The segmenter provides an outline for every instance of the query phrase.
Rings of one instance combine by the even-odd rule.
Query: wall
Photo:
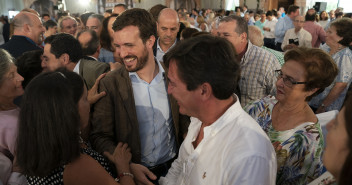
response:
[[[24,0],[0,0],[0,15],[4,15],[8,16],[8,11],[11,10],[15,10],[19,11],[23,9],[24,8],[23,1]]]

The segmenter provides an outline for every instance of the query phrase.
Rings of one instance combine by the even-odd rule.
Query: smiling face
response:
[[[59,68],[65,66],[61,60],[59,59],[61,58],[56,58],[54,54],[50,52],[51,46],[51,44],[47,44],[44,46],[44,50],[42,58],[42,62],[41,64],[44,71],[54,71]]]
[[[178,73],[178,68],[175,61],[171,60],[170,62],[168,76],[169,83],[168,84],[168,94],[170,94],[176,99],[179,106],[179,112],[182,114],[190,116],[197,117],[197,112],[199,108],[199,102],[199,96],[197,96],[198,88],[194,90],[190,91],[187,90],[187,87],[185,83],[180,80]]]
[[[36,44],[41,44],[43,40],[43,35],[45,31],[45,28],[42,23],[39,17],[35,15],[31,15],[30,17],[31,21],[31,25],[29,27],[29,33],[28,37],[33,40]]]
[[[120,58],[123,63],[128,71],[131,72],[136,72],[140,70],[145,66],[148,61],[149,57],[149,50],[152,51],[152,46],[149,40],[145,42],[147,43],[143,43],[142,39],[140,37],[140,33],[138,27],[134,26],[127,26],[121,30],[114,32],[114,45],[116,48],[116,53]]]
[[[8,71],[3,77],[3,79],[0,85],[0,97],[1,97],[8,100],[11,99],[13,100],[14,99],[19,96],[21,96],[24,92],[22,85],[23,80],[24,80],[22,76],[17,73],[17,69],[16,65],[12,64],[10,64],[10,67]]]
[[[326,146],[323,157],[323,161],[324,165],[330,173],[332,173],[336,179],[339,179],[340,174],[343,166],[345,162],[347,156],[349,152],[348,145],[348,135],[346,129],[346,125],[347,123],[345,119],[346,110],[344,106],[335,119],[331,120],[327,125],[328,135],[327,133],[326,142]]]
[[[277,80],[276,85],[277,90],[276,97],[277,100],[283,102],[304,102],[306,98],[315,92],[311,91],[305,91],[305,84],[300,84],[294,85],[291,87],[289,87],[284,84],[283,78],[288,78],[295,82],[305,82],[306,80],[306,71],[303,66],[299,63],[293,60],[290,60],[286,61],[281,70],[284,77]]]
[[[71,18],[64,20],[62,22],[62,26],[61,31],[62,33],[66,33],[70,34],[74,36],[76,34],[77,30],[77,22],[73,19],[69,19]]]

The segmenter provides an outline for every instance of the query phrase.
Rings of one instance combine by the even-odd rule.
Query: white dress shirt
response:
[[[296,39],[298,38],[299,43],[299,47],[303,47],[302,46],[310,48],[312,47],[312,42],[311,44],[312,38],[312,37],[310,33],[303,28],[299,29],[301,30],[296,33],[295,30],[295,28],[294,28],[287,30],[287,31],[284,37],[281,47],[282,49],[287,45],[289,44],[289,39]]]
[[[275,38],[275,27],[278,21],[276,18],[274,18],[270,21],[268,20],[264,23],[264,27],[270,28],[270,31],[264,31],[264,37],[267,38]]]
[[[231,185],[235,184],[242,185],[242,184],[249,185],[275,185],[277,166],[275,152],[271,143],[268,137],[260,127],[242,108],[238,100],[219,118],[211,125],[204,128],[204,137],[195,150],[192,143],[197,138],[202,122],[196,118],[192,117],[187,136],[186,137],[180,148],[178,157],[173,163],[166,177],[161,177],[159,183],[163,185],[167,184],[188,185],[204,184],[215,185]]]

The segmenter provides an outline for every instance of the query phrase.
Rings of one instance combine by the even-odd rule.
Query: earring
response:
[[[79,131],[79,140],[78,140],[81,145],[82,143],[83,145],[84,141],[81,136],[81,131]]]

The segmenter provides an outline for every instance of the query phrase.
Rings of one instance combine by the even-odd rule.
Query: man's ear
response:
[[[199,91],[200,89],[201,99],[204,100],[210,99],[208,98],[211,97],[212,93],[213,94],[211,85],[210,84],[206,82],[206,83],[201,84],[199,88],[200,88]]]
[[[154,44],[156,39],[154,35],[152,35],[147,39],[146,44],[146,46],[149,48],[153,48]]]
[[[243,32],[240,36],[242,42],[245,41],[247,41],[247,33]]]
[[[31,29],[30,25],[25,23],[23,26],[23,28],[22,28],[25,33],[27,33],[31,31]]]
[[[60,62],[65,66],[69,64],[70,62],[70,58],[68,54],[66,53],[62,54],[59,58],[60,58]]]

